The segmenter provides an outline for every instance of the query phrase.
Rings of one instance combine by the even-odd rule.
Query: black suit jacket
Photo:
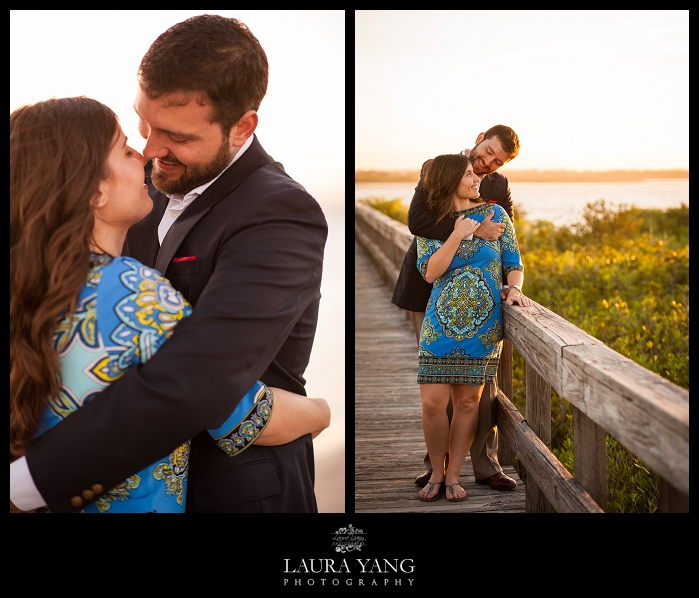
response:
[[[417,261],[417,245],[415,237],[406,254],[393,292],[392,303],[403,309],[416,312],[424,312],[432,289],[432,284],[426,282],[416,267]],[[427,200],[423,190],[422,175],[410,204],[408,215],[408,228],[413,235],[445,241],[454,230],[454,219],[446,218],[437,223],[437,217],[427,206]],[[514,222],[512,198],[507,178],[496,172],[483,177],[480,186],[480,196],[503,207],[509,216]]]
[[[280,447],[250,447],[236,457],[225,456],[204,430],[221,424],[256,380],[305,395],[303,373],[309,360],[317,322],[324,248],[327,236],[327,223],[318,203],[274,161],[255,138],[248,150],[178,217],[159,247],[156,230],[169,200],[148,184],[154,205],[151,214],[130,229],[123,253],[159,269],[195,308],[148,363],[133,367],[95,399],[29,445],[26,450],[28,467],[39,490],[53,512],[76,511],[69,501],[97,483],[109,489],[187,440],[192,438],[187,512],[315,512],[313,445],[310,434]]]

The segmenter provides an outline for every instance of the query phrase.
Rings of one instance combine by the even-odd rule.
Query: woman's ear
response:
[[[104,190],[99,189],[93,196],[90,202],[94,209],[98,209],[104,206],[108,202],[108,197]]]

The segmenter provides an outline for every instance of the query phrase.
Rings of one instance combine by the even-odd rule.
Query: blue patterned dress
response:
[[[493,210],[493,221],[507,224],[505,230],[498,241],[485,241],[476,237],[471,240],[462,240],[447,270],[434,281],[420,334],[418,384],[457,384],[480,385],[493,383],[496,373],[502,346],[503,333],[500,291],[503,283],[502,277],[513,270],[524,270],[513,225],[508,215],[500,205],[487,203],[453,214],[481,221]],[[417,266],[424,279],[430,257],[444,244],[438,240],[417,237],[418,258]]]
[[[37,437],[98,395],[107,386],[122,376],[129,367],[147,361],[172,334],[177,324],[192,312],[192,307],[176,289],[157,271],[132,258],[91,253],[91,266],[86,284],[82,287],[76,313],[72,319],[65,318],[59,325],[54,335],[54,346],[59,353],[62,381],[59,398],[49,401],[40,419]],[[188,441],[157,462],[130,477],[81,511],[95,513],[142,513],[147,512],[184,513],[185,505],[190,446]],[[233,457],[252,444],[266,426],[271,415],[273,400],[272,392],[259,380],[248,392],[222,427],[208,431],[223,451]]]

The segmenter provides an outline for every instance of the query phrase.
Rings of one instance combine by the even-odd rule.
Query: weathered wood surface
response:
[[[423,459],[426,451],[421,423],[421,402],[417,376],[417,349],[415,337],[407,313],[391,303],[392,288],[388,286],[364,251],[355,240],[355,512],[392,513],[443,513],[450,512],[493,513],[525,513],[525,488],[512,466],[503,466],[504,471],[518,482],[518,487],[511,491],[496,491],[487,486],[476,484],[469,456],[461,470],[461,483],[468,493],[468,500],[452,503],[444,497],[432,503],[418,500],[418,487],[414,482],[415,477],[424,471]]]
[[[508,439],[526,470],[528,482],[526,486],[527,490],[526,512],[539,512],[542,507],[540,497],[529,497],[529,485],[534,478],[537,486],[557,513],[602,513],[602,510],[583,487],[577,482],[536,434],[514,405],[500,392],[498,396],[498,429]],[[545,503],[546,508],[545,512],[549,512],[549,506]]]
[[[606,456],[606,432],[578,409],[573,406],[573,423],[575,476],[578,481],[586,490],[597,504],[605,511],[607,510],[608,494]]]
[[[526,393],[525,404],[525,416],[528,424],[534,433],[547,448],[551,448],[551,387],[541,375],[527,362],[525,369],[525,389]],[[545,489],[541,489],[533,478],[527,475],[526,512],[536,512],[551,513],[551,503],[546,497]]]

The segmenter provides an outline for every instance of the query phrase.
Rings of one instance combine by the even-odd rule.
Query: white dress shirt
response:
[[[163,240],[172,225],[182,212],[199,196],[223,174],[235,161],[239,159],[252,143],[254,135],[251,135],[245,143],[238,151],[233,159],[223,171],[213,179],[206,183],[192,190],[185,195],[177,194],[167,195],[169,202],[158,228],[158,233],[159,243],[162,245]]]
[[[35,485],[27,464],[26,457],[21,457],[10,464],[10,499],[19,509],[27,511],[46,506],[46,502],[41,495]],[[170,201],[160,223],[158,230],[159,242],[161,243],[171,226],[184,209],[189,205],[223,174],[234,162],[240,158],[253,142],[254,135],[251,135],[239,150],[226,168],[212,180],[196,188],[184,195],[178,194],[168,195]]]

